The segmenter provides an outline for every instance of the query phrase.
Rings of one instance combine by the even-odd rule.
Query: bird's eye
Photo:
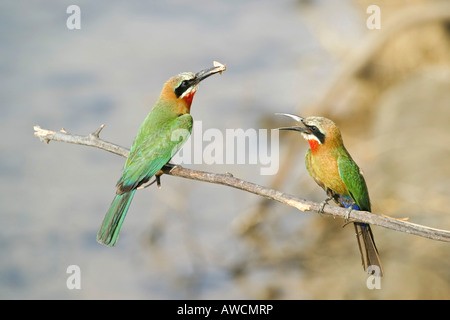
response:
[[[307,125],[308,130],[309,128],[310,133],[314,135],[319,141],[319,142],[323,144],[325,141],[325,134],[321,132],[319,128],[313,125]]]
[[[179,87],[184,88],[185,88],[189,85],[188,84],[187,80],[183,80],[180,85]]]
[[[191,83],[187,80],[183,80],[175,90],[175,94],[179,97],[189,88],[190,84]]]

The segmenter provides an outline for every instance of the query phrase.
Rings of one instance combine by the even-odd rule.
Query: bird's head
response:
[[[203,70],[197,73],[188,72],[184,72],[177,75],[169,79],[165,84],[163,90],[161,94],[161,99],[165,99],[167,101],[176,101],[178,106],[187,110],[179,113],[184,113],[189,112],[192,101],[201,81],[216,73],[220,73],[226,69],[225,66],[215,61],[214,67]]]
[[[341,134],[339,129],[333,121],[329,119],[322,117],[313,117],[303,118],[295,115],[283,113],[276,113],[279,115],[283,115],[291,118],[297,121],[301,126],[285,127],[279,128],[279,130],[291,130],[300,132],[304,138],[304,139],[308,141],[313,152],[324,146],[332,147],[336,147],[342,144],[342,139]]]

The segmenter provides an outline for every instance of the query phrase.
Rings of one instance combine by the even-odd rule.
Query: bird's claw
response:
[[[329,197],[322,202],[321,201],[320,206],[318,212],[319,214],[323,214],[325,205],[327,205],[329,201],[333,199],[333,196],[331,196]]]
[[[155,175],[155,179],[157,184],[158,189],[161,189],[161,181],[160,179],[161,175]]]
[[[171,173],[174,169],[182,167],[179,165],[168,163],[164,166],[168,169],[169,169],[169,173]]]
[[[181,168],[181,166],[179,165],[173,165],[170,170],[169,173],[173,171],[173,170],[177,168]]]
[[[141,190],[149,187],[154,184],[157,180],[155,179],[146,184],[143,184],[138,187],[137,186],[137,190]]]
[[[344,218],[345,226],[348,222],[350,217],[350,214],[353,209],[353,205],[351,205],[346,212]]]

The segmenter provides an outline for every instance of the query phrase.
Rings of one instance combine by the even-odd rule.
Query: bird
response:
[[[305,162],[308,173],[327,194],[328,198],[322,203],[319,211],[323,211],[324,206],[332,199],[340,206],[347,208],[346,221],[352,209],[371,212],[371,204],[368,189],[362,172],[345,147],[343,141],[341,133],[337,125],[331,119],[315,116],[305,118],[287,113],[277,113],[275,114],[290,117],[301,125],[289,127],[277,128],[281,130],[291,130],[300,132],[304,139],[308,141],[310,148],[306,151]],[[373,233],[369,224],[358,222],[354,222],[356,234],[364,270],[368,273],[382,276],[383,272],[378,250],[375,244]]]
[[[169,162],[172,157],[182,146],[190,135],[192,129],[193,121],[190,110],[193,99],[201,81],[216,73],[220,73],[227,68],[219,62],[214,61],[213,67],[205,69],[197,73],[183,72],[169,79],[164,85],[159,98],[141,125],[131,147],[120,178],[116,185],[116,194],[105,216],[97,235],[97,241],[107,246],[115,246],[119,237],[119,233],[132,200],[137,189],[143,187],[154,175],[160,188],[159,177],[162,173],[161,169]]]

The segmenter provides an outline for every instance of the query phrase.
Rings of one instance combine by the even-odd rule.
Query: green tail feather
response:
[[[127,212],[136,190],[131,191],[127,192],[120,195],[116,195],[109,209],[106,214],[99,231],[97,235],[97,241],[102,244],[109,246],[115,246],[118,239],[120,230]]]

